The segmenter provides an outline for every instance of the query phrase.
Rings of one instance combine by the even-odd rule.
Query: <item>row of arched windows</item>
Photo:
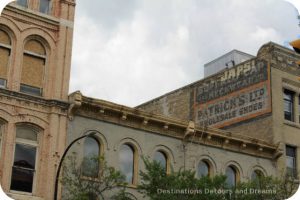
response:
[[[225,174],[227,178],[226,181],[227,185],[234,187],[240,180],[240,173],[238,169],[235,165],[231,164],[232,165],[227,166],[225,170]],[[202,160],[200,160],[197,167],[197,177],[200,178],[204,176],[207,176],[212,177],[213,175],[212,170],[213,172],[212,165],[208,160],[204,159]],[[251,180],[254,180],[260,177],[264,176],[264,174],[261,170],[257,169],[254,169],[251,174]]]
[[[85,139],[84,144],[84,155],[82,165],[82,175],[95,178],[99,176],[99,170],[100,164],[98,159],[101,155],[101,145],[97,139],[91,136],[90,136]],[[137,165],[138,153],[136,149],[133,145],[128,143],[125,143],[120,146],[119,151],[119,168],[121,172],[125,175],[125,181],[130,184],[136,184],[137,178]],[[157,150],[154,154],[153,159],[159,163],[167,172],[169,164],[169,159],[167,154],[162,150]]]
[[[39,37],[33,36],[26,39],[25,41],[22,59],[21,63],[21,68],[20,85],[19,90],[20,92],[38,96],[42,96],[43,92],[44,79],[45,73],[45,65],[47,56],[46,49]],[[12,56],[15,52],[14,49],[14,45],[12,45],[12,40],[9,33],[0,27],[0,87],[7,88],[7,83],[10,77],[9,75],[10,69],[17,67],[12,65]],[[16,54],[14,57],[18,57]]]
[[[138,154],[136,149],[134,145],[127,143],[125,143],[120,146],[118,153],[119,153],[119,168],[121,172],[125,175],[126,182],[130,184],[136,184],[137,174],[137,164]],[[90,136],[85,139],[84,146],[84,153],[83,166],[82,172],[84,176],[93,177],[98,177],[100,163],[98,163],[100,159],[91,159],[94,158],[99,158],[101,155],[100,148],[101,150],[101,145],[97,139]],[[230,186],[235,186],[240,180],[240,173],[238,169],[234,164],[231,164],[225,168],[225,175],[227,176],[226,183]],[[210,161],[206,159],[201,159],[197,166],[196,173],[198,178],[205,176],[213,177],[213,166]],[[169,171],[170,162],[169,155],[163,150],[160,149],[154,152],[153,159],[161,165],[165,170],[167,174]],[[259,169],[254,169],[251,175],[250,179],[255,179],[265,174]]]

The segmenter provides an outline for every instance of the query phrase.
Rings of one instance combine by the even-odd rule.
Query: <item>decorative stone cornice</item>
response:
[[[79,116],[91,118],[133,128],[171,137],[179,139],[188,142],[221,148],[225,150],[271,159],[276,158],[278,146],[258,139],[245,136],[218,129],[207,127],[196,127],[194,122],[186,122],[156,114],[146,112],[143,110],[136,108],[132,108],[125,106],[102,100],[95,99],[83,96],[80,96],[81,102],[77,104],[80,105],[72,113]],[[70,99],[77,95],[81,95],[80,91],[70,95]]]
[[[0,88],[0,98],[6,97],[4,98],[11,100],[16,100],[20,102],[23,102],[28,105],[31,104],[38,105],[46,107],[54,107],[58,108],[62,110],[67,110],[69,107],[69,103],[64,101],[49,99],[45,99],[41,97],[30,95],[27,94]]]
[[[30,22],[35,25],[44,27],[51,30],[58,31],[60,22],[58,18],[53,17],[53,16],[40,13],[39,12],[27,9],[24,8],[15,4],[9,4],[11,5],[6,6],[2,13],[3,13],[4,17],[6,15],[19,21],[23,21],[26,23]]]

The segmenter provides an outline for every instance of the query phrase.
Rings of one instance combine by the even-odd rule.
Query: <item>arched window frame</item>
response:
[[[132,185],[137,185],[138,175],[138,151],[135,145],[131,143],[127,142],[126,143],[122,143],[119,147],[119,167],[121,171],[121,164],[123,163],[120,163],[120,155],[122,146],[125,145],[129,147],[132,151],[133,155],[133,160],[132,167],[133,165],[132,176],[132,181],[128,183],[130,187]]]
[[[0,42],[0,48],[1,48],[9,52],[9,54],[7,58],[6,74],[5,76],[7,77],[0,77],[0,88],[6,88],[7,86],[8,78],[8,74],[10,66],[11,57],[12,53],[12,38],[8,31],[4,29],[6,28],[4,26],[3,29],[0,25],[0,31],[4,32],[7,36],[9,39],[9,44],[5,44]]]
[[[240,172],[239,170],[235,165],[231,164],[232,165],[228,165],[225,170],[225,174],[227,177],[227,173],[226,173],[229,168],[233,170],[234,174],[235,178],[234,176],[234,183],[233,187],[235,187],[240,180]],[[227,178],[226,181],[227,183]]]
[[[91,138],[96,141],[96,142],[98,146],[98,158],[99,156],[98,165],[98,171],[96,176],[90,176],[86,174],[84,174],[84,170],[85,170],[83,167],[85,166],[82,166],[82,171],[83,170],[81,173],[83,177],[92,178],[99,178],[102,164],[101,161],[101,157],[103,154],[103,145],[100,140],[96,137],[92,136],[88,136],[83,143],[83,162],[84,162],[85,156],[85,152],[86,154],[85,149],[86,151],[85,147],[86,143],[84,142],[86,142],[88,138]],[[82,165],[85,164],[83,163],[82,163]]]
[[[206,159],[201,159],[197,164],[197,178],[199,178],[204,177],[200,175],[199,168],[200,163],[202,162],[206,165],[208,169],[208,173],[207,175],[208,177],[212,177],[213,175],[213,169],[212,165],[210,161]]]
[[[257,177],[264,177],[265,176],[263,171],[259,169],[254,169],[251,174],[251,178],[250,176],[251,180],[255,180],[253,175],[255,174],[257,179]]]
[[[32,190],[31,192],[16,190],[12,189],[13,170],[12,171],[11,179],[10,190],[13,191],[19,192],[32,194],[35,193],[36,183],[37,178],[38,174],[38,168],[39,152],[39,148],[41,141],[41,134],[42,130],[37,126],[32,124],[22,123],[20,124],[16,124],[15,129],[15,143],[13,155],[13,162],[12,167],[14,170],[15,164],[14,166],[14,161],[16,154],[16,146],[18,145],[29,146],[33,148],[35,148],[35,163],[34,169],[27,169],[28,171],[33,171]],[[20,128],[31,129],[32,132],[36,134],[36,141],[31,140],[22,138],[18,138],[17,133],[18,135],[18,129]],[[24,170],[26,170],[26,169],[25,167]]]
[[[167,174],[169,174],[171,169],[170,164],[170,158],[169,154],[165,151],[161,149],[159,149],[155,151],[153,155],[153,160],[155,160],[155,154],[157,153],[161,153],[163,156],[165,160],[166,164],[164,167],[165,167],[166,173]]]
[[[49,50],[48,49],[48,45],[46,41],[46,40],[41,37],[36,35],[34,35],[27,37],[27,38],[24,42],[23,57],[21,74],[20,91],[21,92],[37,96],[42,96],[44,95],[45,83],[45,79],[46,75]],[[22,83],[23,70],[24,66],[24,57],[26,56],[30,56],[34,58],[41,59],[42,59],[44,63],[43,68],[43,72],[41,75],[42,82],[40,87],[29,85],[31,84]],[[38,54],[32,51],[28,50],[25,49],[26,45],[31,41],[35,41],[41,44],[43,48],[45,53],[44,55]]]

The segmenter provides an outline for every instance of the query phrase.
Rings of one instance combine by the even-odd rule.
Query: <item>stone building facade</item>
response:
[[[1,141],[0,160],[0,179],[3,190],[14,199],[47,200],[53,199],[55,176],[57,165],[66,143],[67,113],[69,107],[68,96],[71,55],[73,28],[75,2],[71,0],[18,0],[6,6],[1,14],[0,21],[0,137]]]
[[[137,108],[132,108],[117,104],[84,96],[80,92],[76,92],[70,95],[71,110],[70,115],[70,121],[68,125],[68,142],[87,134],[94,133],[96,134],[83,139],[74,144],[70,150],[69,155],[76,153],[79,166],[83,162],[85,157],[91,152],[95,152],[95,156],[104,156],[105,160],[109,166],[112,166],[124,173],[129,186],[127,191],[137,199],[145,199],[135,189],[140,182],[139,171],[144,171],[145,167],[141,156],[144,156],[161,161],[165,167],[167,172],[172,168],[176,171],[183,168],[194,170],[199,177],[203,174],[211,176],[218,174],[227,174],[228,170],[232,170],[234,174],[233,176],[234,184],[239,181],[249,180],[254,175],[258,173],[268,176],[277,174],[276,161],[282,154],[281,150],[276,145],[251,137],[240,135],[214,128],[197,126],[191,121],[190,122],[176,119],[157,114],[147,112]],[[85,172],[84,164],[81,171]],[[163,157],[158,159],[159,154]],[[203,164],[205,169],[203,172]]]

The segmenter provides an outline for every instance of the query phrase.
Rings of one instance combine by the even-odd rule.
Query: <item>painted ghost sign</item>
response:
[[[193,110],[194,110],[193,114],[195,121],[198,125],[203,125],[217,127],[219,128],[270,112],[271,112],[270,85],[269,76],[269,66],[267,62],[263,60],[256,60],[254,59],[229,69],[228,69],[202,81],[194,89],[193,95],[194,101]]]

